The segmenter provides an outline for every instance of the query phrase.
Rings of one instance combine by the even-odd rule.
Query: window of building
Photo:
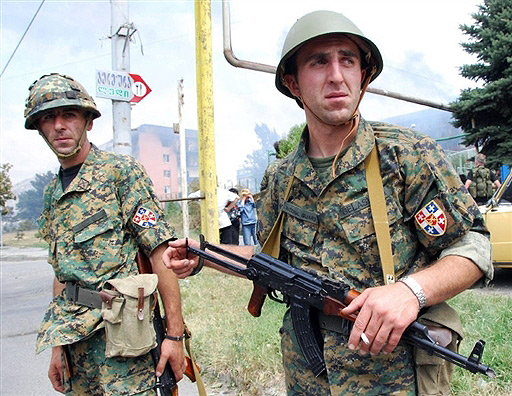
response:
[[[170,178],[171,176],[171,171],[169,170],[164,170],[163,172],[163,176],[167,178]]]
[[[170,194],[171,192],[171,187],[169,186],[164,186],[164,194]]]
[[[170,162],[170,159],[169,154],[163,154],[163,162],[166,163]]]

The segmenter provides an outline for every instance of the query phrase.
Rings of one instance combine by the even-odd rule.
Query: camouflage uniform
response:
[[[122,278],[138,273],[135,256],[140,247],[148,257],[155,247],[174,237],[174,232],[164,218],[153,190],[151,181],[140,164],[130,156],[123,156],[99,150],[92,144],[91,151],[71,184],[63,191],[59,176],[55,178],[45,189],[44,200],[44,209],[39,221],[40,232],[49,245],[49,263],[53,266],[56,278],[61,282],[74,281],[81,287],[99,291],[106,281],[115,278]],[[71,351],[87,350],[72,357],[74,367],[85,365],[84,358],[90,358],[93,366],[101,355],[107,368],[110,360],[104,357],[104,341],[100,342],[104,336],[103,326],[100,310],[74,304],[66,299],[66,290],[54,298],[46,312],[37,339],[37,353],[49,347],[72,344]],[[144,362],[144,366],[137,367],[138,377],[134,377],[129,381],[125,378],[119,378],[119,365],[111,372],[101,372],[105,394],[120,394],[122,389],[116,388],[113,384],[123,385],[125,392],[136,381],[139,392],[143,390],[149,391],[154,385],[154,367],[149,354],[137,359],[119,359],[117,364],[126,365],[126,375],[134,375],[132,366]],[[80,379],[77,375],[73,376],[73,392],[79,392],[80,380],[88,387],[87,394],[93,394],[94,369],[84,370],[89,377]],[[135,217],[140,210],[155,214],[155,223],[143,223]]]
[[[460,179],[445,157],[440,147],[430,138],[404,128],[361,120],[355,140],[335,165],[335,178],[325,185],[317,175],[306,153],[308,131],[306,127],[298,148],[281,162],[266,190],[262,191],[258,203],[260,243],[265,241],[280,211],[284,212],[285,216],[281,239],[281,258],[294,266],[311,269],[347,283],[354,289],[360,290],[384,284],[374,228],[372,220],[364,170],[364,161],[377,141],[390,227],[395,272],[397,278],[424,267],[437,258],[470,231],[488,235],[478,208],[461,183]],[[289,395],[329,394],[336,395],[380,395],[397,393],[415,395],[414,368],[410,348],[399,345],[392,354],[363,357],[345,347],[348,335],[322,329],[327,374],[316,379],[305,363],[295,340],[288,312],[281,328],[283,358]],[[416,216],[431,201],[435,202],[446,215],[446,229],[440,236],[430,235]],[[288,201],[285,206],[284,193],[291,175],[293,182]],[[480,257],[473,257],[471,252],[468,256],[478,263]]]

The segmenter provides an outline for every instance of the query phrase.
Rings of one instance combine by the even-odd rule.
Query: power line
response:
[[[42,0],[41,3],[38,8],[33,17],[22,36],[17,45],[0,74],[0,78],[4,73],[5,71],[13,57],[24,38],[31,26],[41,8],[45,1],[46,0]]]

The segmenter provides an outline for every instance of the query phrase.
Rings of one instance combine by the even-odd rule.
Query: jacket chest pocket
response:
[[[86,218],[82,221],[72,227],[73,233],[73,240],[76,247],[82,249],[82,254],[86,257],[97,254],[101,251],[103,255],[104,253],[116,245],[121,245],[122,241],[122,236],[119,231],[121,221],[107,217],[107,212],[103,209],[98,212]]]
[[[354,212],[349,215],[344,217],[341,221],[342,225],[347,241],[351,244],[357,244],[370,237],[376,238],[375,233],[375,229],[373,221],[371,209],[368,200],[368,205],[366,205],[360,210]],[[391,229],[394,224],[403,217],[398,205],[392,197],[393,196],[386,196],[386,205],[388,221]]]
[[[283,229],[283,235],[296,243],[310,247],[312,247],[314,242],[315,237],[318,231],[318,217],[316,213],[312,211],[287,202],[282,209],[285,214],[285,219]]]

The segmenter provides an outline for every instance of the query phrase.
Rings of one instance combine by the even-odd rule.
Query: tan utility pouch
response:
[[[418,396],[442,396],[451,394],[450,386],[451,378],[453,371],[453,364],[446,361],[436,356],[430,355],[424,350],[414,347],[414,353],[417,388],[417,392]],[[459,317],[456,311],[444,302],[430,307],[418,318],[418,322],[427,326],[432,338],[438,343],[457,353],[459,345],[463,337],[462,325]]]
[[[105,322],[106,340],[105,356],[109,358],[117,356],[128,357],[136,357],[147,353],[157,345],[153,321],[154,309],[157,299],[156,290],[158,282],[157,274],[140,274],[122,279],[114,279],[106,282],[106,287],[100,293],[102,300],[102,316]]]

